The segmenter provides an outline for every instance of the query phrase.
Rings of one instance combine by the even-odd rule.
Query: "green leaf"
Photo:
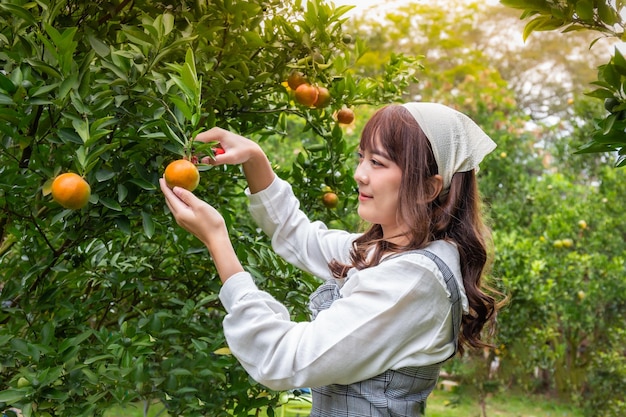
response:
[[[618,73],[623,76],[626,76],[626,60],[620,51],[619,48],[615,48],[615,53],[613,57],[613,63]]]
[[[138,45],[145,46],[152,49],[154,45],[159,41],[152,38],[144,32],[137,29],[131,26],[123,26],[122,30],[124,34],[128,39],[130,41]]]
[[[66,77],[60,85],[57,95],[57,98],[63,100],[67,96],[71,89],[77,86],[78,82],[78,78],[79,74],[77,73],[72,73],[67,77]]]
[[[619,73],[616,69],[615,65],[611,64],[606,64],[599,72],[599,77],[605,81],[613,88],[618,91],[621,87],[621,78]]]
[[[149,191],[153,191],[157,189],[157,187],[152,183],[143,179],[139,178],[133,178],[128,181],[140,187],[145,190]]]
[[[1,73],[0,74],[0,89],[9,94],[13,94],[16,90],[17,89],[16,87],[11,80]]]
[[[86,365],[89,365],[93,363],[110,359],[115,359],[114,355],[109,354],[106,354],[102,355],[98,355],[90,357],[86,359],[82,362]]]
[[[609,89],[599,88],[600,89],[592,90],[594,91],[583,93],[586,95],[592,97],[603,99],[609,98],[613,98],[615,96],[614,95],[613,91],[607,90]]]
[[[607,1],[597,1],[598,15],[600,20],[608,26],[612,26],[616,24],[619,20],[618,16],[615,10]]]
[[[89,42],[95,53],[101,57],[107,57],[110,53],[110,48],[104,42],[92,35],[88,35],[87,37]]]
[[[150,240],[154,234],[155,228],[155,227],[154,223],[150,214],[144,211],[142,211],[142,221],[144,233]]]
[[[4,10],[9,12],[10,14],[22,19],[32,26],[37,26],[38,22],[30,12],[22,7],[15,4],[7,3],[0,3],[0,9],[4,9]]]
[[[129,219],[125,216],[120,216],[122,217],[118,217],[114,220],[118,228],[123,232],[128,235],[132,234],[131,233],[130,223]]]
[[[114,200],[108,197],[100,197],[100,202],[106,207],[112,210],[118,211],[122,211],[122,208],[119,203],[118,203]]]
[[[108,169],[101,169],[97,171],[95,175],[98,182],[102,182],[107,181],[115,176],[117,174],[113,171]]]
[[[557,19],[551,16],[539,16],[528,23],[525,27],[523,33],[523,39],[525,42],[533,31],[547,31],[556,29],[563,26],[565,23],[565,21],[561,19]]]
[[[576,2],[575,9],[576,13],[580,19],[586,22],[592,21],[594,16],[594,8],[593,3],[589,0],[580,0]]]
[[[24,399],[31,390],[25,389],[7,389],[9,390],[0,391],[0,401],[8,404],[12,404],[17,403]]]
[[[163,36],[166,36],[170,34],[174,28],[175,23],[175,19],[173,14],[169,13],[163,13],[162,18]]]
[[[545,12],[550,10],[547,1],[543,0],[500,0],[500,3],[505,6],[517,9],[525,9],[539,11],[543,11]]]

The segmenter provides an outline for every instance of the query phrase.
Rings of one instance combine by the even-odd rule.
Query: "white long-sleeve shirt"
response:
[[[230,349],[252,378],[272,389],[280,390],[303,387],[314,387],[332,384],[347,384],[370,378],[390,369],[433,364],[447,359],[454,351],[452,336],[451,306],[443,276],[433,261],[420,254],[405,254],[384,261],[376,266],[361,270],[351,269],[340,290],[342,296],[310,322],[292,322],[287,308],[267,293],[258,289],[249,273],[241,272],[229,278],[221,289],[220,298],[228,313],[223,322],[225,335]],[[311,222],[299,208],[299,204],[289,184],[277,177],[270,186],[261,192],[250,195],[250,212],[261,228],[271,237],[274,250],[290,263],[324,280],[332,278],[327,265],[330,260],[348,261],[350,245],[359,234],[327,229],[322,222]],[[461,278],[458,252],[453,244],[438,240],[425,248],[443,259],[455,275],[461,291],[461,301],[465,313],[469,309]]]

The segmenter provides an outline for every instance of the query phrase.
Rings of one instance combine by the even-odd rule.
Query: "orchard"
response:
[[[168,2],[85,2],[72,0],[0,1],[0,206],[0,265],[0,411],[14,406],[26,416],[99,416],[112,405],[162,402],[171,415],[247,415],[249,411],[278,404],[280,396],[251,381],[226,349],[220,325],[224,312],[218,300],[219,280],[202,244],[175,224],[158,189],[158,178],[187,187],[219,208],[228,223],[238,253],[261,284],[293,308],[296,317],[305,317],[305,294],[315,281],[280,261],[247,217],[243,177],[238,167],[212,167],[199,161],[224,149],[192,141],[199,132],[215,126],[231,129],[272,147],[279,143],[282,150],[274,153],[277,172],[291,181],[312,215],[330,222],[348,218],[342,204],[329,211],[322,203],[323,186],[331,186],[342,201],[352,197],[352,146],[345,141],[343,128],[332,116],[341,108],[399,100],[414,60],[399,56],[385,65],[385,76],[357,77],[352,69],[366,48],[341,29],[348,7],[336,7],[320,0],[284,2],[275,0]],[[302,103],[288,83],[291,73],[300,73],[315,101]],[[291,166],[279,166],[283,155],[298,155]]]
[[[246,416],[264,410],[271,416],[284,397],[252,381],[229,352],[222,333],[224,311],[218,299],[219,279],[202,243],[176,225],[159,190],[159,179],[187,188],[216,207],[225,218],[237,254],[258,284],[289,307],[295,320],[307,319],[308,296],[318,281],[280,260],[248,215],[244,179],[239,167],[206,165],[206,159],[226,151],[217,144],[194,142],[195,135],[216,125],[249,137],[263,145],[278,175],[290,181],[307,214],[330,225],[359,230],[352,174],[358,133],[375,107],[416,98],[448,104],[469,114],[499,145],[484,162],[478,178],[494,235],[494,269],[488,281],[511,298],[501,313],[495,348],[456,359],[445,369],[460,380],[460,394],[485,401],[491,393],[515,389],[554,395],[579,404],[592,417],[624,416],[626,317],[624,185],[623,164],[624,99],[620,89],[626,64],[618,49],[598,70],[596,83],[587,95],[540,86],[557,104],[514,90],[515,69],[524,81],[535,56],[555,48],[578,70],[588,65],[561,40],[529,47],[529,55],[504,50],[486,57],[491,36],[480,31],[494,27],[504,34],[512,25],[501,8],[487,11],[475,4],[454,8],[419,1],[379,15],[389,22],[350,20],[346,16],[348,9],[323,0],[150,1],[2,0],[0,4],[0,363],[0,412],[15,407],[25,416],[99,416],[112,406],[160,404],[170,416]],[[555,26],[608,32],[603,23],[622,24],[621,17],[599,2],[567,1],[552,9],[530,0],[504,2],[530,20],[524,36],[542,29],[541,42]],[[526,111],[547,106],[562,118],[556,125],[544,127]],[[488,372],[493,357],[499,357],[499,372],[492,379]]]

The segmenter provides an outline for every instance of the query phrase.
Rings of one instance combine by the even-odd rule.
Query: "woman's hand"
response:
[[[274,173],[267,157],[261,148],[256,142],[229,131],[216,127],[201,133],[196,136],[195,140],[206,143],[211,142],[218,142],[224,152],[211,157],[203,157],[202,162],[212,165],[235,164],[242,164],[243,170],[247,180],[249,188],[252,193],[258,192],[268,187],[274,179]]]
[[[225,151],[222,153],[218,153],[214,156],[208,156],[203,158],[201,162],[213,165],[234,164],[243,164],[247,162],[252,158],[263,155],[263,152],[259,145],[251,140],[229,131],[216,127],[197,135],[193,140],[206,143],[213,142],[218,142],[220,147]]]
[[[233,274],[244,271],[234,252],[224,220],[220,213],[207,203],[201,200],[189,191],[180,187],[169,188],[163,178],[160,178],[160,187],[165,197],[166,203],[178,224],[201,240],[207,247],[215,263],[220,279],[224,282]]]
[[[212,236],[216,233],[223,233],[228,234],[226,229],[224,220],[220,213],[207,203],[201,200],[191,192],[181,187],[174,187],[174,189],[170,189],[163,178],[160,179],[160,187],[165,197],[166,203],[178,224],[185,229],[193,234],[208,247]]]

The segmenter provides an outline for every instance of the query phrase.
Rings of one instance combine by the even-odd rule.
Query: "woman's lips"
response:
[[[372,198],[373,197],[369,195],[362,192],[359,192],[359,196],[358,197],[359,201],[364,201],[368,200]]]

